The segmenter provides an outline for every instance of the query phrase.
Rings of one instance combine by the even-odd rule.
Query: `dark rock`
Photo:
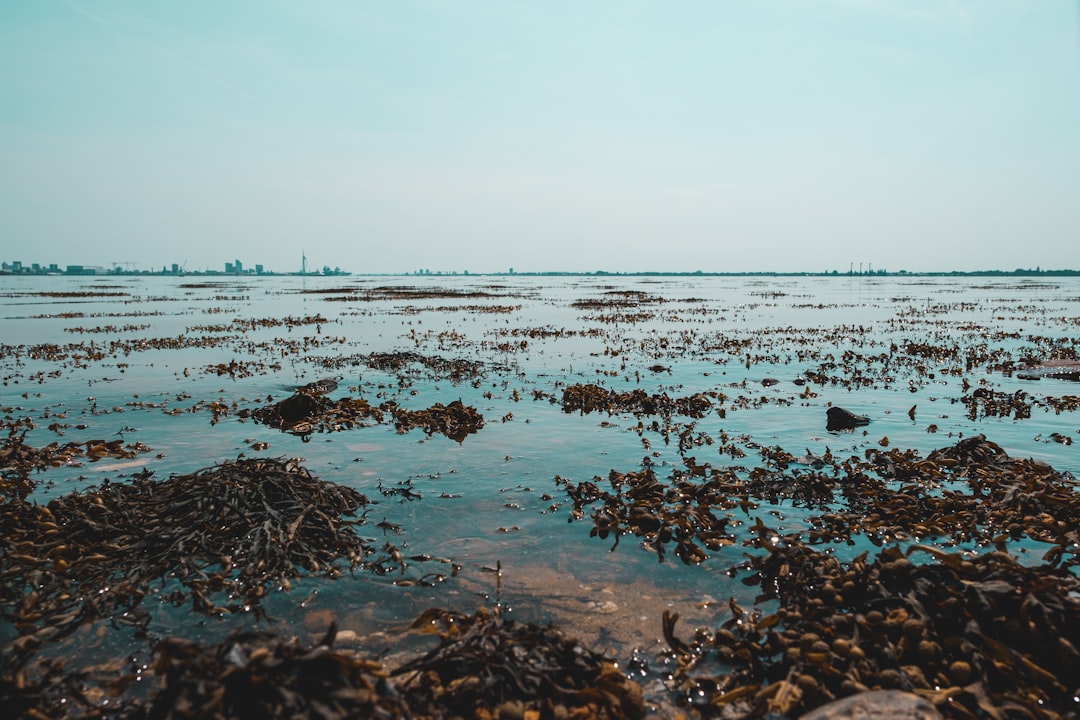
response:
[[[298,388],[296,392],[312,395],[323,395],[335,391],[338,387],[337,381],[333,378],[324,378]]]
[[[1017,369],[1015,376],[1019,379],[1030,380],[1039,380],[1045,378],[1080,382],[1080,362],[1068,359],[1052,359],[1040,362],[1029,358],[1024,358],[1024,366]]]
[[[864,416],[857,415],[845,409],[838,407],[830,407],[827,411],[827,430],[831,431],[842,430],[851,430],[859,426],[869,425],[870,419]]]
[[[929,701],[914,694],[897,690],[880,690],[861,693],[841,699],[820,707],[802,716],[803,720],[852,720],[866,718],[877,718],[887,720],[941,720],[942,716]]]
[[[299,423],[316,417],[332,405],[331,401],[322,396],[303,392],[299,392],[272,405],[265,406],[254,411],[253,416],[257,421],[279,429],[287,429]]]

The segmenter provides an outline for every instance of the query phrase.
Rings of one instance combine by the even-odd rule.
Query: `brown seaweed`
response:
[[[699,630],[689,643],[675,636],[676,615],[664,614],[664,634],[678,665],[670,683],[705,716],[760,717],[769,712],[796,716],[830,701],[872,689],[903,689],[929,700],[947,718],[1016,717],[1074,717],[1079,710],[1076,690],[1080,683],[1080,580],[1051,566],[1023,567],[1007,553],[951,554],[923,546],[885,549],[871,561],[864,554],[847,563],[799,544],[791,544],[750,559],[744,568],[751,574],[743,581],[762,587],[762,600],[776,599],[780,607],[770,615],[729,603],[731,616],[714,631]],[[727,669],[718,675],[697,669],[709,656]]]
[[[586,414],[593,412],[604,412],[608,414],[627,413],[639,416],[646,415],[682,415],[698,418],[703,417],[713,409],[713,400],[722,397],[719,393],[697,393],[691,396],[673,399],[666,394],[649,394],[640,389],[624,392],[609,390],[594,384],[575,384],[564,388],[561,403],[563,411],[568,413],[575,412]]]
[[[591,650],[554,628],[510,622],[497,609],[493,612],[483,609],[470,616],[431,608],[416,619],[412,627],[439,635],[439,647],[393,671],[400,689],[417,717],[487,717],[560,717],[605,720],[644,718],[645,706],[641,688],[625,676],[611,660]]]
[[[255,610],[271,586],[287,586],[289,579],[310,573],[337,578],[345,569],[365,567],[381,574],[398,565],[392,558],[374,557],[377,551],[354,531],[365,522],[364,516],[350,520],[370,502],[355,490],[317,479],[295,461],[244,459],[158,482],[146,471],[127,484],[104,482],[100,487],[54,499],[44,506],[13,498],[0,505],[0,523],[6,531],[0,539],[0,615],[15,626],[20,636],[4,645],[5,662],[23,663],[42,643],[62,636],[95,619],[124,617],[143,625],[147,618],[137,610],[145,595],[162,590],[174,604],[190,599],[193,611],[210,614]]]

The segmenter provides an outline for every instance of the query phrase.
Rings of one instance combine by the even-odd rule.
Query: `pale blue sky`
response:
[[[0,4],[0,259],[68,263],[132,263],[144,269],[185,261],[189,269],[218,268],[233,258],[279,270],[297,269],[302,247],[314,265],[339,265],[354,272],[553,270],[667,271],[844,270],[861,262],[896,271],[1080,266],[1080,4],[1075,0],[697,0],[535,2],[420,0],[9,0]]]

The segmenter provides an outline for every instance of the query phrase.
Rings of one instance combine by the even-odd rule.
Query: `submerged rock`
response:
[[[303,393],[311,395],[324,395],[334,391],[338,388],[338,384],[335,378],[324,378],[301,387],[297,388],[297,393]]]
[[[1074,381],[1080,381],[1080,361],[1059,358],[1040,361],[1029,359],[1025,360],[1024,364],[1016,369],[1015,378],[1027,380],[1040,380],[1044,378]]]

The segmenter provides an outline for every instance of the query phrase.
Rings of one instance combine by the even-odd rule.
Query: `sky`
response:
[[[190,270],[219,269],[234,259],[282,272],[328,265],[356,273],[558,271],[814,272],[865,266],[892,271],[1080,268],[1080,0],[228,0],[25,0],[0,3],[0,260],[153,269],[177,262]]]

